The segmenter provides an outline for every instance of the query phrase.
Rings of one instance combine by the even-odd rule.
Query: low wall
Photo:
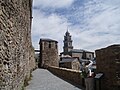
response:
[[[49,69],[48,70],[59,77],[60,77],[71,82],[72,83],[82,86],[83,85],[82,80],[83,80],[81,76],[80,75],[80,71],[73,70],[64,68],[61,68],[52,66],[47,68]]]

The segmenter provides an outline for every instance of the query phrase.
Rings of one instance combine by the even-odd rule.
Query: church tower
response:
[[[70,33],[69,33],[67,29],[67,33],[66,31],[64,38],[64,42],[63,40],[64,44],[63,49],[65,51],[63,51],[65,55],[67,55],[69,51],[73,49],[71,37]]]

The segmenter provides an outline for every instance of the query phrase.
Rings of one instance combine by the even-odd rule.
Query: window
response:
[[[67,41],[67,37],[64,37],[64,40]]]
[[[90,60],[92,58],[90,54],[89,57]]]
[[[49,42],[49,48],[51,48],[51,42]]]
[[[55,47],[57,50],[57,43],[55,43]]]
[[[68,43],[70,47],[71,45],[70,41],[69,43]]]

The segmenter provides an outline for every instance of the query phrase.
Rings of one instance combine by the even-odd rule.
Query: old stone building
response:
[[[97,50],[96,51],[96,58],[97,72],[102,72],[104,75],[103,79],[101,81],[101,90],[120,90],[120,45],[111,45],[113,46],[109,46],[109,47]]]
[[[40,47],[40,60],[38,65],[40,66],[38,67],[44,67],[45,68],[47,66],[57,66],[58,67],[59,66],[58,55],[58,45],[57,44],[58,42],[54,40],[50,39],[40,39],[40,43],[39,41]]]
[[[32,0],[0,0],[0,90],[21,90],[24,85],[25,81],[29,78],[30,74],[30,72],[34,69],[35,65],[34,61],[34,50],[32,46],[31,39],[31,29],[32,5]]]
[[[67,57],[62,57],[59,63],[59,67],[71,69],[76,70],[80,70],[80,63],[78,59],[79,58]]]

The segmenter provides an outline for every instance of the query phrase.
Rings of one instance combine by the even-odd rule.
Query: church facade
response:
[[[85,59],[90,60],[94,58],[94,52],[86,51],[88,50],[78,49],[73,49],[72,42],[74,41],[72,41],[70,33],[69,33],[67,29],[67,32],[65,34],[63,42],[64,42],[63,51],[61,54],[62,55],[70,55],[71,57],[75,57],[79,59],[80,60],[81,59]]]

